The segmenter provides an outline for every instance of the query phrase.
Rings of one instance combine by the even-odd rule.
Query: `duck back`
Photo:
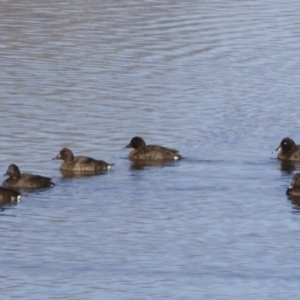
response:
[[[27,173],[23,173],[20,177],[16,178],[17,177],[11,177],[5,180],[3,183],[4,186],[14,188],[27,188],[31,189],[38,188],[49,188],[54,186],[54,184],[51,180],[51,178]]]
[[[178,160],[182,158],[182,157],[177,150],[169,148],[156,145],[149,145],[142,147],[139,149],[133,149],[130,153],[130,158],[134,160]]]
[[[106,163],[105,161],[97,160],[90,157],[80,156],[76,156],[73,161],[69,162],[63,162],[61,166],[61,170],[65,171],[86,172],[92,172],[110,169],[113,164]]]

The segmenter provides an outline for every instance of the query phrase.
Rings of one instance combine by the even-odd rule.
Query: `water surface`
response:
[[[288,199],[284,194],[293,174],[300,169],[300,164],[287,167],[276,160],[275,149],[283,137],[288,136],[300,142],[298,108],[300,89],[299,57],[300,5],[297,1],[190,1],[186,2],[166,1],[31,1],[0,1],[0,46],[1,136],[0,169],[4,174],[9,163],[15,163],[24,171],[53,177],[56,188],[37,192],[25,192],[21,204],[2,207],[0,214],[1,235],[0,277],[1,299],[255,299],[299,299],[300,201]],[[177,148],[186,159],[167,166],[133,167],[128,159],[128,149],[122,149],[135,134],[144,137],[146,142]],[[87,155],[116,164],[110,172],[93,177],[65,178],[59,172],[59,162],[51,160],[62,147],[68,147],[77,155]]]

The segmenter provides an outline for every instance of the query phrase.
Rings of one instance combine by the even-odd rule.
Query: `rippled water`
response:
[[[299,299],[300,201],[287,199],[285,192],[293,173],[300,168],[300,164],[287,168],[278,162],[273,151],[283,137],[290,136],[300,143],[298,106],[300,90],[299,56],[300,40],[300,5],[298,1],[163,1],[0,1],[0,49],[1,133],[0,172],[4,173],[11,162],[17,164],[21,170],[51,176],[57,185],[54,189],[36,192],[24,192],[22,203],[2,207],[0,214],[0,279],[1,299],[255,299]],[[186,159],[169,166],[133,168],[128,159],[128,149],[122,149],[134,135],[143,136],[147,142],[177,148]],[[99,177],[63,178],[59,171],[59,162],[51,160],[62,147],[69,147],[78,155],[87,155],[115,163],[114,169]]]

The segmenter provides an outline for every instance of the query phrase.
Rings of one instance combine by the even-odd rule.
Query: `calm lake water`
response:
[[[2,0],[0,4],[0,53],[1,129],[0,173],[5,174],[8,164],[15,163],[24,171],[53,177],[56,188],[35,192],[24,192],[21,203],[2,207],[0,214],[0,281],[1,299],[241,299],[300,299],[300,200],[290,200],[284,195],[293,173],[300,169],[300,164],[287,168],[278,162],[274,150],[284,136],[289,136],[299,143],[300,49],[300,5],[299,1],[137,1],[55,1]],[[146,142],[177,148],[186,159],[167,166],[134,168],[128,159],[128,149],[123,149],[135,134],[144,137]],[[64,179],[59,170],[60,162],[51,160],[62,147],[68,147],[77,155],[86,155],[114,163],[115,167],[104,175]]]

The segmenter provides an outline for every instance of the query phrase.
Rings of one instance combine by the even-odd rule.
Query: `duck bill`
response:
[[[59,153],[56,157],[52,158],[52,160],[57,160],[61,159],[60,155]]]
[[[132,148],[131,143],[128,144],[128,145],[123,148]]]
[[[280,145],[274,150],[278,152],[279,151],[281,151],[281,146]]]

